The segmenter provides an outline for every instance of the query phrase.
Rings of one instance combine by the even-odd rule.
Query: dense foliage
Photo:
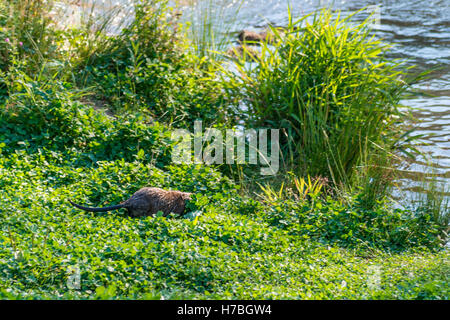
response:
[[[414,217],[407,213],[383,206],[371,211],[359,208],[356,200],[350,207],[332,199],[300,202],[287,199],[261,202],[239,195],[237,185],[212,168],[201,166],[176,166],[165,162],[164,154],[150,158],[151,150],[161,150],[161,146],[172,147],[165,126],[155,123],[150,125],[138,118],[126,121],[111,118],[94,109],[56,98],[46,105],[46,120],[40,123],[41,114],[24,109],[19,113],[9,113],[1,118],[0,206],[1,210],[0,270],[3,298],[158,298],[162,295],[168,298],[448,298],[448,252],[431,253],[438,246],[436,235],[439,229],[426,216]],[[117,204],[143,185],[195,192],[196,205],[203,213],[197,218],[182,217],[130,218],[120,211],[101,214],[90,214],[75,209],[68,204],[67,199],[94,205]],[[81,289],[68,289],[67,283],[75,269],[80,271]],[[58,136],[52,135],[58,126],[62,133]],[[136,145],[145,147],[146,152],[140,152]],[[40,122],[39,131],[33,128]]]
[[[391,46],[374,38],[371,32],[369,19],[361,23],[350,23],[355,14],[345,17],[335,16],[328,10],[290,22],[284,30],[272,28],[272,41],[263,43],[257,63],[250,64],[244,59],[235,83],[237,91],[243,91],[245,103],[248,107],[248,120],[255,126],[282,128],[286,133],[283,149],[283,153],[291,168],[301,175],[323,176],[328,178],[335,186],[353,188],[370,179],[370,185],[365,186],[368,192],[383,196],[392,176],[392,158],[401,151],[407,150],[405,129],[398,124],[405,121],[405,110],[401,112],[399,102],[408,85],[401,63],[385,58]]]
[[[0,1],[2,32],[10,41],[1,44],[0,169],[0,297],[4,299],[93,298],[105,299],[246,298],[274,299],[285,298],[318,299],[449,299],[449,251],[444,248],[446,227],[438,223],[429,212],[394,209],[389,201],[378,201],[369,209],[359,195],[342,198],[303,186],[292,192],[267,191],[257,198],[242,191],[242,185],[224,174],[225,170],[209,166],[172,164],[170,156],[175,142],[170,139],[173,124],[189,126],[196,117],[223,123],[232,123],[233,108],[218,118],[217,108],[225,109],[236,97],[225,96],[229,85],[216,77],[217,67],[205,61],[201,62],[185,49],[185,44],[173,38],[163,16],[165,6],[155,8],[154,3],[135,9],[151,25],[144,33],[139,24],[126,27],[127,38],[97,35],[104,46],[80,46],[92,36],[86,29],[62,30],[52,28],[45,15],[28,25],[29,33],[41,29],[47,36],[33,38],[36,46],[27,42],[25,28],[22,33],[11,27],[24,19],[19,13],[9,18],[10,5],[24,5],[23,1]],[[122,210],[99,214],[85,213],[68,204],[69,199],[88,205],[101,206],[119,203],[141,187],[146,185],[195,193],[187,215],[181,216],[131,218]],[[53,43],[69,39],[74,45],[70,63],[48,64],[63,53],[49,51]],[[97,104],[98,100],[108,101],[110,108]],[[37,61],[38,52],[46,52]]]

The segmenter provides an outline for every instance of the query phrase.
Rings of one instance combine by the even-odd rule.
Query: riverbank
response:
[[[171,134],[176,127],[191,131],[196,118],[222,131],[249,117],[238,108],[240,102],[252,96],[239,96],[235,80],[223,75],[220,62],[194,54],[180,28],[174,28],[174,21],[161,1],[151,1],[135,8],[137,20],[116,37],[86,26],[62,30],[45,14],[48,8],[37,2],[27,2],[29,10],[19,10],[24,3],[0,1],[2,13],[16,12],[1,15],[0,78],[0,223],[2,230],[0,237],[0,296],[5,299],[161,299],[191,298],[199,299],[448,299],[449,251],[444,247],[448,223],[435,204],[403,210],[394,209],[388,197],[368,198],[356,184],[341,189],[326,170],[302,174],[282,166],[279,175],[265,180],[258,177],[259,169],[252,166],[176,164],[171,160],[175,144]],[[119,203],[145,185],[195,193],[189,210],[200,210],[200,215],[131,218],[123,211],[95,214],[82,212],[69,205],[68,200],[98,206]],[[267,94],[266,107],[275,109],[277,101]],[[348,77],[358,75],[360,64],[355,62]],[[338,88],[347,83],[331,72]],[[262,92],[264,84],[256,81],[254,88]],[[311,66],[321,61],[311,54]],[[293,165],[300,155],[292,153]],[[280,42],[280,49],[291,48]],[[267,117],[251,121],[274,120]],[[327,16],[319,16],[318,21],[325,21]]]

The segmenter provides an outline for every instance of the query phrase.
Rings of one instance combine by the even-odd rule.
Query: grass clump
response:
[[[216,75],[217,68],[212,62],[200,59],[189,50],[187,41],[178,35],[166,1],[157,0],[132,3],[129,7],[120,12],[122,19],[112,20],[118,9],[114,7],[101,16],[92,8],[86,11],[78,26],[64,27],[51,13],[53,8],[51,2],[29,2],[21,0],[11,2],[2,1],[0,7],[3,19],[2,35],[9,41],[1,43],[0,52],[2,59],[2,78],[0,86],[4,96],[23,92],[23,87],[15,86],[25,78],[40,82],[53,81],[57,80],[69,87],[72,92],[77,90],[83,93],[85,101],[99,108],[105,108],[116,114],[143,112],[155,119],[179,126],[191,126],[194,120],[201,117],[207,123],[230,120],[233,116],[231,109],[223,107],[234,103],[224,93],[223,84]],[[120,33],[111,32],[112,26],[120,27]],[[223,108],[224,112],[217,114],[217,108]],[[23,10],[28,6],[32,6],[31,10]]]
[[[363,184],[361,180],[370,180],[379,185],[367,186],[368,191],[384,195],[382,185],[388,184],[391,177],[388,170],[381,170],[383,174],[375,174],[381,169],[392,165],[393,154],[398,152],[404,130],[398,125],[406,115],[400,110],[399,99],[408,87],[399,64],[390,61],[384,56],[390,46],[370,37],[369,19],[357,25],[349,23],[353,15],[343,18],[328,11],[324,11],[295,22],[291,20],[283,34],[276,29],[272,30],[274,41],[262,45],[261,57],[258,62],[250,67],[241,66],[236,85],[237,89],[245,92],[244,102],[248,107],[248,119],[256,126],[283,128],[286,137],[282,146],[287,165],[300,176],[320,176],[328,178],[337,188],[350,190]]]
[[[94,98],[104,104],[108,104],[116,113],[143,110],[156,119],[178,126],[192,126],[194,119],[201,118],[207,123],[228,121],[231,115],[225,105],[232,103],[223,92],[223,85],[216,76],[217,67],[209,61],[202,60],[189,50],[189,44],[178,32],[174,26],[176,19],[167,6],[167,1],[156,0],[134,4],[134,20],[122,29],[120,34],[107,37],[99,50],[90,54],[86,65],[81,64],[77,70],[81,71],[83,81],[82,86],[94,86],[98,89]],[[218,108],[224,109],[221,113],[217,113]]]

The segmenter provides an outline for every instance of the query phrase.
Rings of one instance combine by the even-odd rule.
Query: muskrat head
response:
[[[182,195],[182,199],[186,201],[187,200],[192,200],[192,197],[193,193],[183,192]]]

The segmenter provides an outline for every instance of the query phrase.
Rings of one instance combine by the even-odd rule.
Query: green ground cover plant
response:
[[[236,104],[246,96],[230,96],[231,79],[225,81],[219,74],[219,65],[193,55],[182,35],[174,35],[167,17],[165,2],[151,1],[135,8],[139,21],[124,28],[126,36],[95,33],[98,43],[83,45],[92,35],[90,28],[58,29],[41,13],[49,10],[42,1],[0,1],[0,36],[10,40],[0,39],[0,223],[0,299],[224,299],[449,299],[449,266],[444,211],[395,209],[389,199],[378,199],[369,207],[363,193],[353,192],[344,197],[329,190],[324,181],[293,173],[285,175],[286,188],[261,184],[257,196],[246,189],[226,168],[201,165],[178,165],[171,162],[171,151],[176,142],[170,138],[175,127],[191,128],[193,119],[201,118],[220,127],[235,124]],[[122,210],[98,214],[84,212],[71,206],[67,200],[94,206],[118,204],[144,185],[195,193],[186,216],[131,218]],[[54,45],[68,40],[73,55],[68,59],[62,46]],[[17,10],[27,5],[34,6],[28,11]],[[25,20],[24,13],[34,15]],[[40,30],[42,39],[35,34]]]

